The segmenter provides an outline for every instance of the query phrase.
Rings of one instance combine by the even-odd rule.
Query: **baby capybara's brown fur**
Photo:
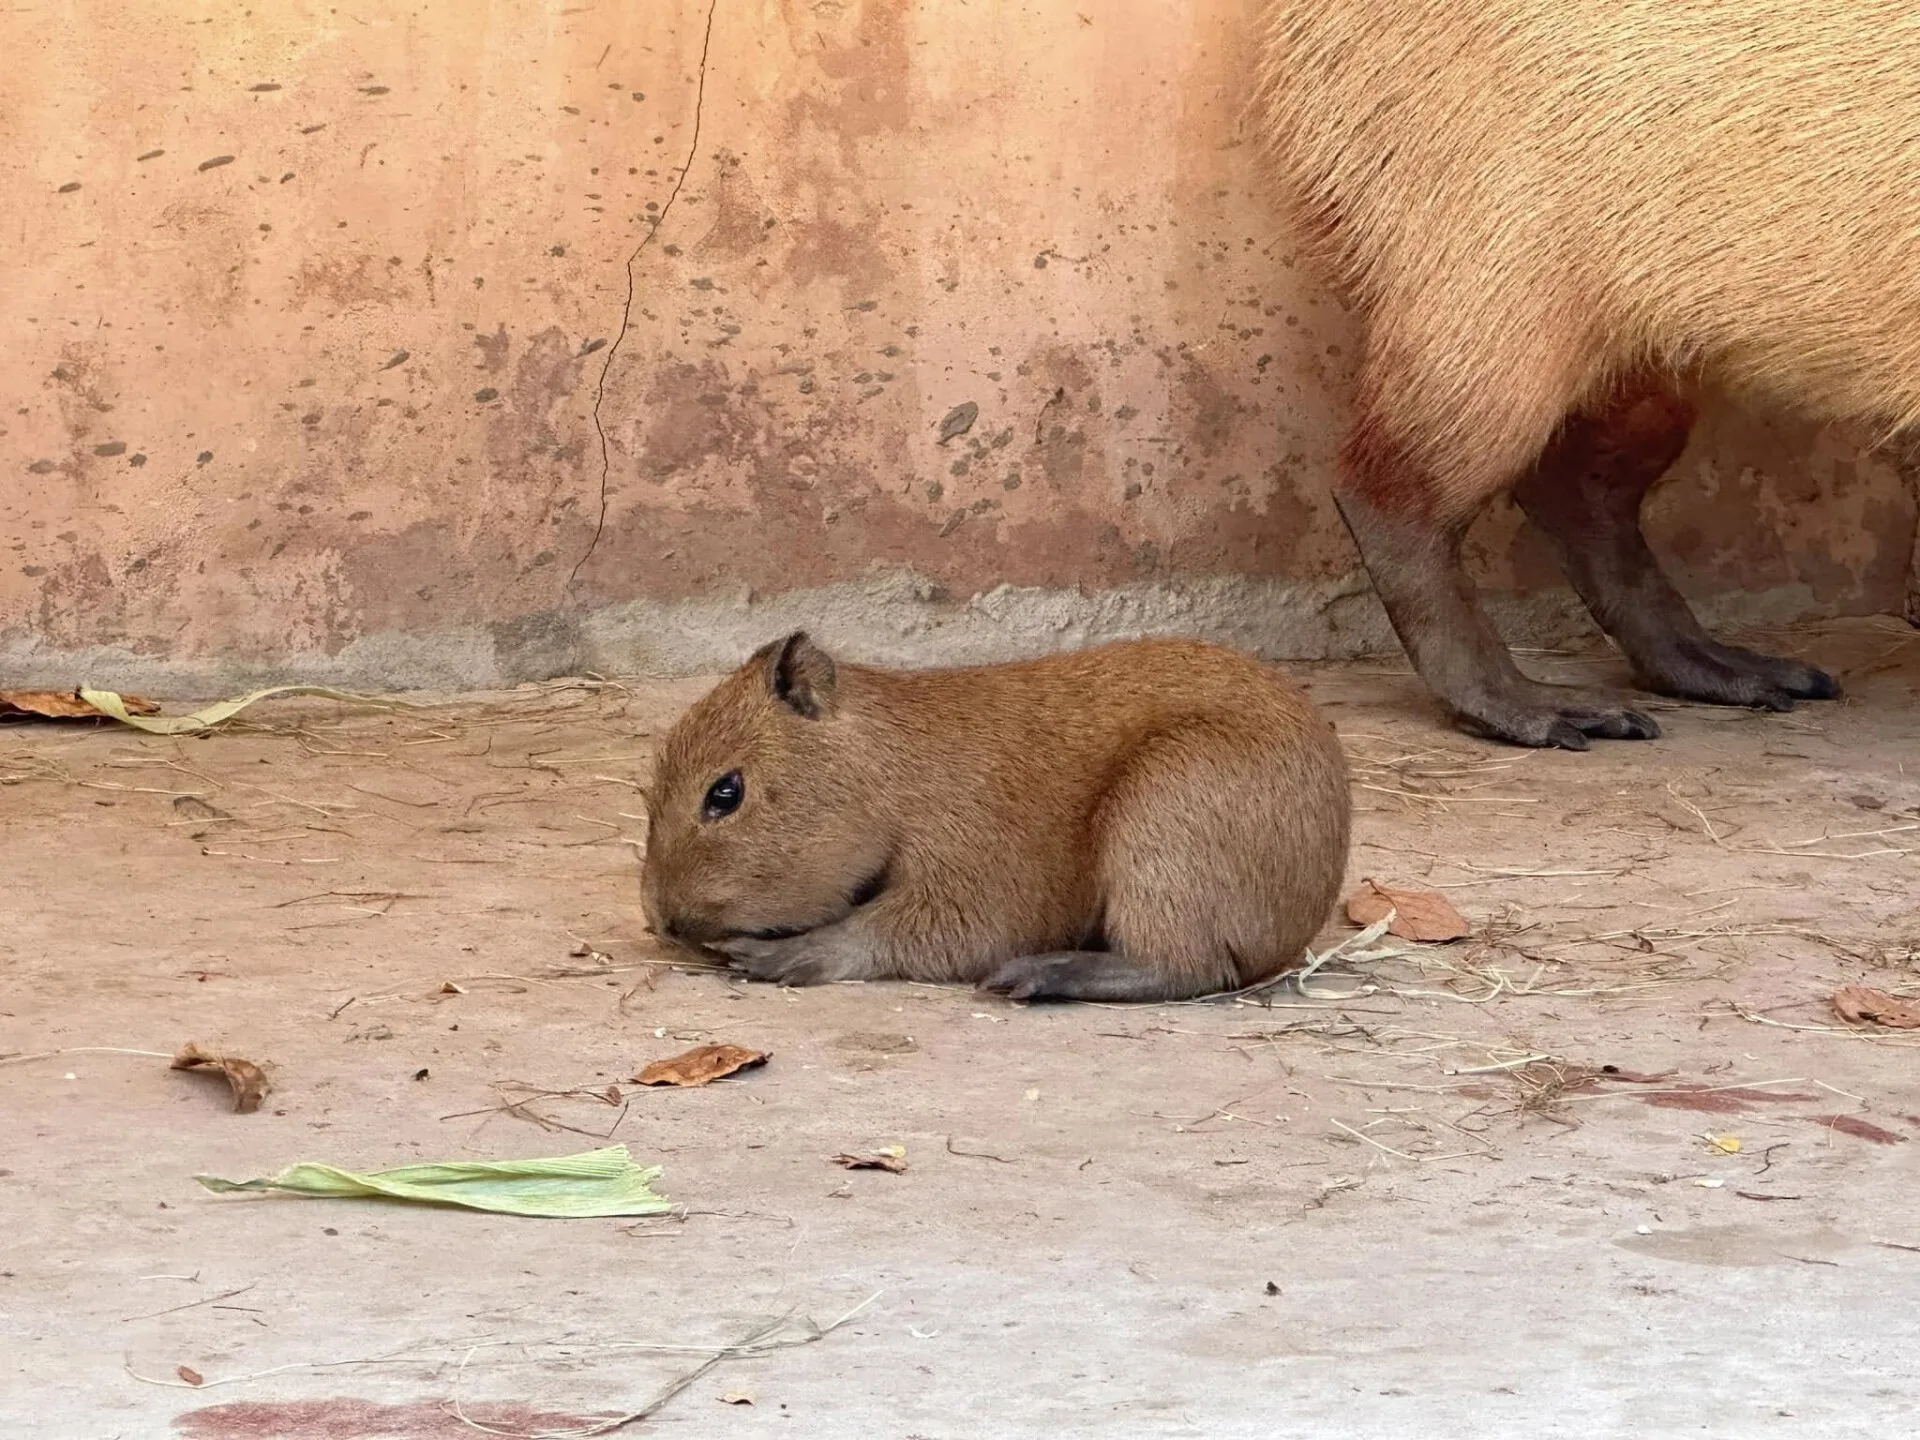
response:
[[[1348,855],[1350,804],[1345,759],[1329,721],[1286,678],[1231,650],[1182,640],[1137,641],[1020,663],[951,670],[903,671],[839,663],[799,632],[765,648],[688,710],[662,743],[649,796],[642,897],[650,924],[662,939],[718,953],[757,978],[798,985],[865,978],[977,983],[1018,998],[1177,999],[1261,982],[1296,966],[1335,902]]]
[[[1483,616],[1460,561],[1461,534],[1492,496],[1509,489],[1554,544],[1582,598],[1649,688],[1683,697],[1777,709],[1838,692],[1821,671],[1713,642],[1664,575],[1639,532],[1640,499],[1686,444],[1696,383],[1707,377],[1760,400],[1895,431],[1920,420],[1920,4],[1888,0],[1268,0],[1263,20],[1258,125],[1289,200],[1366,329],[1356,416],[1344,453],[1337,497],[1397,631],[1427,682],[1471,729],[1522,743],[1585,748],[1588,736],[1653,737],[1657,727],[1616,697],[1543,686],[1523,677]]]

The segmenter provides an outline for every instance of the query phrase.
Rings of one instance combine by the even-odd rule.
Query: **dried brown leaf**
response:
[[[1891,1028],[1920,1029],[1920,1003],[1894,996],[1883,991],[1861,986],[1849,986],[1838,991],[1831,999],[1832,1007],[1839,1018],[1850,1024],[1872,1023]]]
[[[709,1044],[696,1047],[680,1055],[648,1064],[634,1079],[636,1083],[649,1086],[698,1087],[740,1071],[764,1065],[770,1058],[769,1053],[728,1044]]]
[[[0,691],[0,717],[15,716],[30,716],[43,719],[102,719],[108,717],[74,692],[52,691]],[[154,702],[136,696],[121,696],[130,714],[156,714],[160,707]]]
[[[1437,892],[1408,890],[1385,887],[1368,878],[1346,901],[1347,916],[1356,924],[1365,927],[1385,917],[1390,909],[1396,914],[1387,932],[1405,939],[1424,942],[1445,942],[1467,937],[1471,932],[1469,925],[1447,898]]]
[[[832,1157],[834,1163],[848,1169],[872,1169],[901,1174],[907,1167],[905,1147],[891,1146],[877,1151],[857,1153],[853,1152],[842,1152]]]
[[[266,1075],[259,1065],[240,1057],[215,1054],[194,1043],[187,1043],[174,1057],[171,1068],[178,1070],[216,1070],[225,1076],[232,1092],[235,1114],[250,1114],[258,1110],[270,1088]]]

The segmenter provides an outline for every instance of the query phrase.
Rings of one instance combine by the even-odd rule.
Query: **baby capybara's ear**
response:
[[[837,670],[834,659],[802,630],[794,632],[762,651],[769,688],[774,697],[805,719],[821,719],[832,713],[836,687]]]

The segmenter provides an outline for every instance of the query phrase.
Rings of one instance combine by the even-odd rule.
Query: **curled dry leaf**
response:
[[[1387,888],[1368,878],[1346,903],[1348,918],[1363,928],[1385,917],[1390,909],[1396,913],[1387,933],[1404,939],[1426,942],[1445,942],[1467,937],[1471,932],[1466,921],[1444,895],[1434,892]]]
[[[194,1043],[189,1043],[181,1048],[173,1060],[171,1068],[178,1070],[217,1070],[225,1076],[233,1094],[235,1114],[249,1114],[258,1110],[270,1087],[264,1071],[254,1062],[238,1057],[215,1054]]]
[[[1831,1004],[1838,1017],[1848,1024],[1872,1023],[1891,1028],[1920,1029],[1920,1002],[1900,998],[1879,990],[1860,986],[1850,986],[1840,990],[1832,997]]]
[[[833,1156],[833,1163],[848,1169],[869,1169],[882,1170],[891,1173],[902,1173],[907,1167],[905,1147],[896,1145],[870,1152],[843,1152]]]
[[[723,1404],[742,1406],[754,1406],[755,1398],[751,1392],[739,1391],[725,1393],[718,1397]]]
[[[105,719],[103,713],[75,692],[51,691],[0,691],[0,716],[28,716],[44,719]],[[143,715],[156,713],[160,707],[154,702],[134,696],[122,696],[123,703],[130,712]]]
[[[769,1053],[727,1044],[709,1044],[696,1047],[675,1057],[650,1063],[635,1078],[636,1083],[649,1086],[668,1086],[691,1087],[702,1086],[734,1073],[764,1065],[770,1058]]]

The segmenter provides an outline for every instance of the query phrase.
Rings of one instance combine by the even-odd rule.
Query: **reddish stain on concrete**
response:
[[[1744,1087],[1711,1087],[1700,1085],[1680,1087],[1670,1091],[1643,1096],[1643,1103],[1658,1108],[1678,1109],[1707,1113],[1736,1113],[1745,1111],[1758,1104],[1803,1102],[1815,1099],[1814,1095],[1792,1092],[1782,1092]]]
[[[1832,1115],[1804,1117],[1828,1129],[1877,1144],[1892,1144],[1905,1142],[1907,1137],[1853,1115],[1836,1114]]]
[[[469,1440],[485,1431],[463,1422],[444,1402],[382,1404],[357,1398],[340,1397],[291,1402],[253,1401],[231,1402],[191,1411],[175,1419],[174,1429],[188,1440]],[[611,1418],[540,1411],[522,1404],[474,1404],[461,1407],[469,1419],[496,1432],[517,1435],[578,1431]]]

